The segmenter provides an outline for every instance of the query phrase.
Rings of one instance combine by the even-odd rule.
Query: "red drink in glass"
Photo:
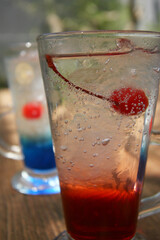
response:
[[[67,228],[68,232],[73,239],[81,240],[90,239],[97,240],[116,239],[131,239],[134,235],[135,231],[138,212],[139,198],[139,191],[125,191],[127,190],[120,191],[115,189],[99,188],[100,187],[94,188],[70,185],[66,186],[62,185],[62,189],[61,187],[65,219],[66,217]]]

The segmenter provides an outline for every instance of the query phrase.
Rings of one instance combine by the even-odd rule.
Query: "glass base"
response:
[[[57,172],[56,170],[50,171],[46,171],[42,173],[42,171],[38,173],[36,172],[34,172],[28,169],[24,169],[24,170],[16,174],[12,179],[12,187],[18,191],[19,192],[24,194],[35,195],[57,194],[60,193],[59,179],[58,178]]]
[[[130,240],[146,240],[146,238],[144,237],[145,236],[139,233],[134,234],[136,235]]]
[[[70,240],[73,238],[69,237],[69,236],[66,231],[64,231],[58,235],[54,240]],[[130,240],[145,240],[144,236],[139,233],[135,233],[137,234]]]
[[[63,231],[63,232],[59,234],[56,238],[53,239],[55,240],[69,240],[68,236],[67,231]]]

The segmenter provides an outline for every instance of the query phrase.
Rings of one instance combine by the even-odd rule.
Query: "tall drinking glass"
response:
[[[59,186],[59,182],[56,169],[52,140],[45,94],[43,84],[36,45],[32,43],[28,42],[26,43],[15,46],[5,60],[6,71],[13,101],[13,104],[16,116],[17,128],[24,158],[24,169],[13,177],[12,182],[12,187],[24,194],[48,194],[59,193],[60,189]]]
[[[56,160],[59,175],[65,220],[69,239],[83,240],[87,239],[100,240],[128,240],[133,238],[135,234],[138,214],[147,158],[148,147],[158,94],[159,82],[159,75],[157,71],[160,61],[160,33],[123,31],[97,31],[93,32],[75,32],[48,34],[41,35],[38,39],[38,45],[41,65],[49,109]]]

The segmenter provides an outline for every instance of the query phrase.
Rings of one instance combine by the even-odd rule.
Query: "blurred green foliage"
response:
[[[122,4],[121,1],[117,0],[73,0],[66,1],[64,0],[47,0],[39,7],[44,8],[47,14],[55,14],[58,18],[62,27],[62,31],[88,30],[99,30],[124,29],[131,20],[129,10],[128,4]],[[36,4],[36,2],[32,4]]]
[[[122,6],[119,1],[115,0],[110,1],[102,0],[101,1],[97,0],[92,1],[88,0],[89,1],[83,0],[79,1],[71,0],[69,4],[64,7],[65,11],[62,11],[62,5],[63,1],[61,0],[55,0],[57,7],[57,11],[58,15],[62,17],[63,24],[64,28],[64,30],[103,30],[108,29],[106,30],[115,29],[123,29],[126,21],[127,21],[129,16],[128,15],[127,7]]]

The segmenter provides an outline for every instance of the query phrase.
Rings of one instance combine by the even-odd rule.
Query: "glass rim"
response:
[[[70,31],[47,33],[41,34],[38,36],[37,37],[37,41],[44,40],[50,40],[54,38],[65,37],[78,36],[82,35],[86,36],[92,35],[96,35],[98,34],[99,36],[104,34],[109,37],[115,37],[113,36],[122,37],[148,37],[152,38],[157,37],[155,38],[160,37],[160,32],[156,31],[135,30],[92,30],[94,31],[90,30],[92,31]]]

